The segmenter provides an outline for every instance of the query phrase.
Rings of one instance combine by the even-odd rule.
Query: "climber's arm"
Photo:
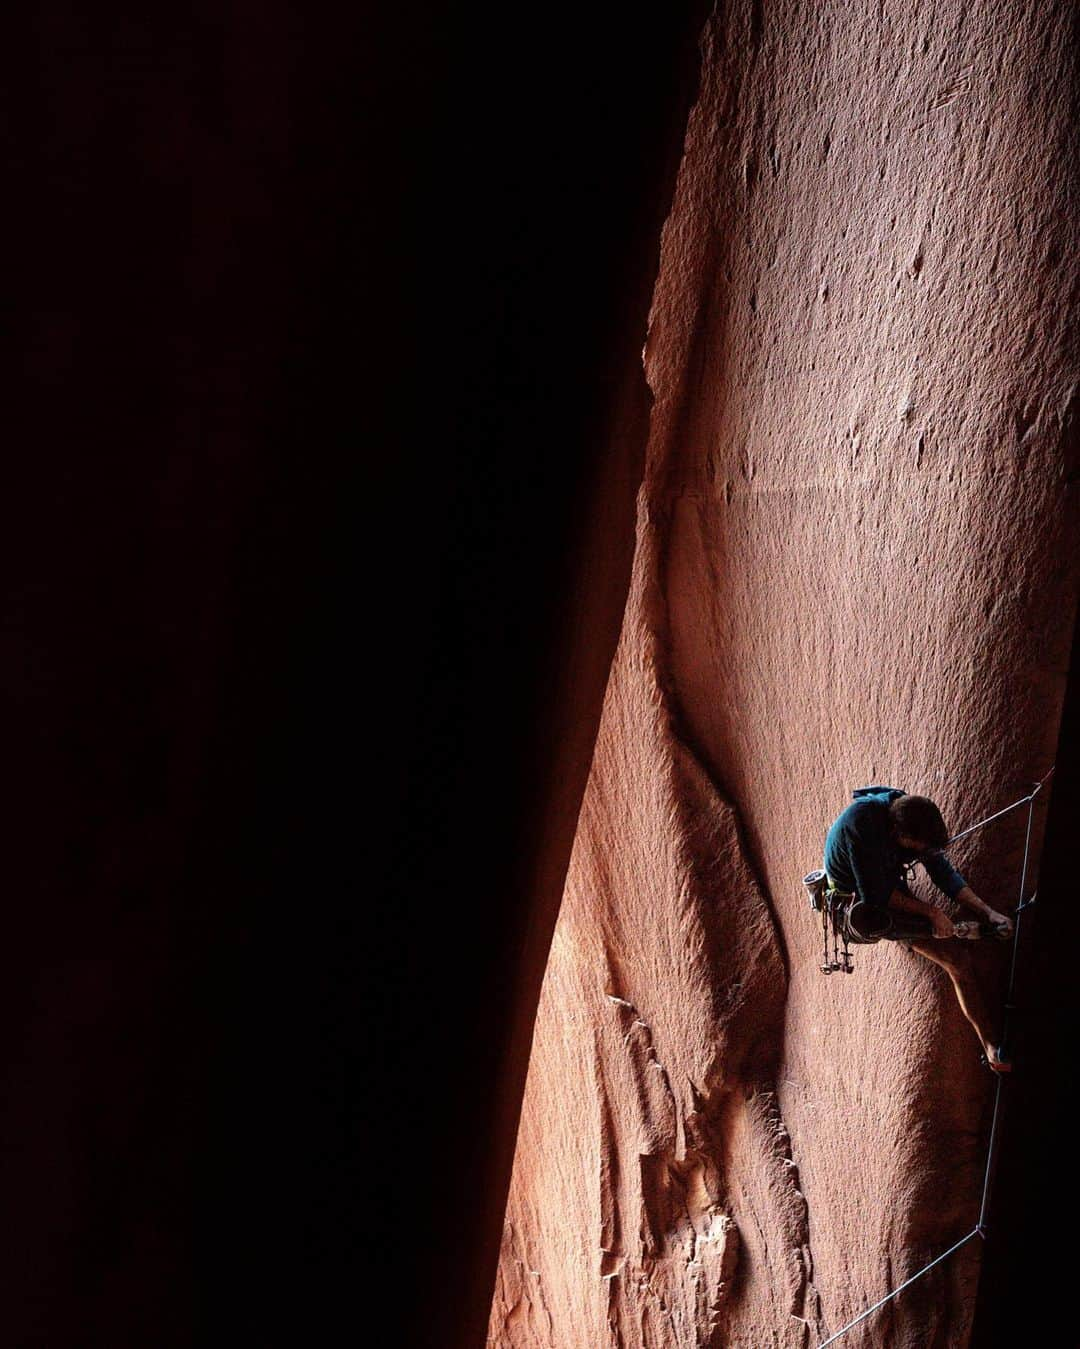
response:
[[[952,896],[955,901],[976,912],[981,916],[989,919],[994,912],[966,883],[956,894]]]
[[[964,877],[954,868],[945,854],[940,851],[932,851],[923,854],[920,859],[932,882],[951,899],[955,900],[967,884]]]
[[[997,912],[988,905],[973,891],[964,878],[952,865],[942,851],[925,855],[922,859],[925,869],[936,886],[955,902],[976,913],[985,921],[1002,929],[1005,936],[1012,932],[1012,921],[1006,916]]]
[[[959,903],[979,914],[985,921],[995,926],[1004,926],[1005,933],[1011,934],[1013,925],[1009,917],[996,911],[988,905],[966,884],[952,897]]]
[[[934,884],[955,902],[976,913],[985,921],[996,926],[1003,927],[1006,934],[1012,932],[1012,921],[1006,916],[996,911],[988,905],[973,891],[964,878],[952,865],[943,852],[929,854],[923,858],[923,865]]]
[[[930,920],[936,937],[947,938],[955,935],[954,925],[950,919],[938,908],[917,898],[909,892],[894,888],[890,897],[890,906],[926,917]]]

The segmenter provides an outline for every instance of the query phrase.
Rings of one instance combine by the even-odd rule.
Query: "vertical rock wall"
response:
[[[990,1092],[975,1040],[940,969],[898,946],[858,950],[854,977],[825,979],[799,878],[819,863],[824,832],[855,786],[881,781],[934,796],[954,831],[1019,796],[1052,762],[1076,603],[1076,354],[1075,146],[1070,121],[1074,51],[1070,6],[749,3],[713,18],[702,39],[702,84],[665,240],[645,357],[655,400],[633,582],[537,1021],[488,1340],[501,1348],[814,1345],[975,1224]],[[847,1338],[847,1345],[960,1346],[968,1340],[980,1256],[972,1244]],[[977,891],[997,907],[1015,903],[1024,823],[1018,812],[957,848],[953,857]],[[988,990],[1000,986],[1006,952],[988,947],[975,955]]]

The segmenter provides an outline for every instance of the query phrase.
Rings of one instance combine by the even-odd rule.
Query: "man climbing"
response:
[[[846,904],[846,920],[854,941],[899,940],[907,947],[944,968],[952,980],[960,1008],[983,1044],[986,1063],[996,1072],[1009,1072],[1012,1066],[991,1030],[991,1020],[973,973],[969,948],[958,943],[938,944],[958,935],[958,928],[942,909],[915,898],[905,880],[905,864],[921,863],[936,886],[953,901],[975,912],[996,936],[1008,940],[1013,931],[1012,919],[992,909],[977,895],[941,852],[949,835],[937,806],[929,799],[889,787],[875,786],[854,790],[853,800],[831,825],[825,842],[824,865],[830,891]],[[961,935],[970,929],[961,924]]]

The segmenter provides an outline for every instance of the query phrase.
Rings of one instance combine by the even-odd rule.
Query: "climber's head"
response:
[[[889,807],[895,833],[902,848],[918,853],[941,850],[946,845],[949,835],[938,807],[928,798],[916,795],[903,795],[893,800]]]

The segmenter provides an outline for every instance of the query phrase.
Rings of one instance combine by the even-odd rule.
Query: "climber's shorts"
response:
[[[897,941],[909,949],[912,941],[932,936],[933,928],[929,918],[891,907],[870,905],[858,899],[857,895],[839,890],[829,878],[829,898],[841,920],[841,929],[852,944],[875,943],[880,940]]]

